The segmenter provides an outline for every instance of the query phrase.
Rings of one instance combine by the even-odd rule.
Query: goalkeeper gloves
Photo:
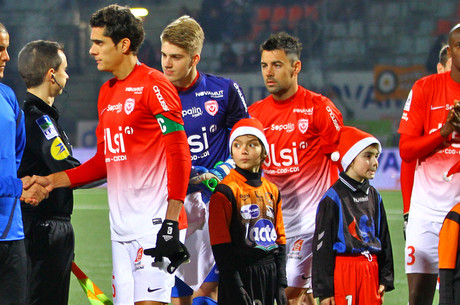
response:
[[[144,254],[149,255],[155,258],[155,262],[161,262],[163,257],[166,257],[172,262],[168,265],[167,270],[170,274],[174,273],[177,268],[183,263],[189,261],[190,255],[187,249],[184,244],[179,241],[179,233],[178,222],[176,221],[165,219],[163,222],[162,226],[157,235],[156,248],[144,249]]]

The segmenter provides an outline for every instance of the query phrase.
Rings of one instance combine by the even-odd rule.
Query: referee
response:
[[[81,164],[72,155],[71,146],[67,137],[58,122],[59,114],[58,110],[53,104],[56,96],[61,94],[69,77],[66,72],[67,61],[61,45],[55,42],[39,40],[30,42],[23,47],[19,54],[18,63],[18,69],[27,87],[27,91],[23,107],[26,127],[26,146],[19,171],[19,176],[32,175],[46,176],[52,173],[72,168]],[[22,204],[27,260],[27,288],[26,304],[67,305],[68,301],[71,266],[74,255],[74,232],[70,221],[73,208],[73,196],[71,188],[59,188],[50,193],[49,198],[42,202],[36,207],[26,204]]]

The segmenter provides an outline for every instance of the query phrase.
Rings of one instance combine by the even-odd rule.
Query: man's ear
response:
[[[122,38],[124,39],[120,40],[119,44],[123,53],[127,53],[131,50],[130,49],[131,42],[129,38]]]

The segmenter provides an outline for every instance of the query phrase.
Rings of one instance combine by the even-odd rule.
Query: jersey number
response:
[[[413,265],[415,262],[415,258],[414,254],[415,252],[415,248],[412,246],[408,246],[407,248],[410,252],[406,255],[408,256],[410,260],[407,260],[406,264],[409,265]]]
[[[352,295],[348,295],[344,298],[347,300],[347,305],[352,305],[352,301],[353,297]]]

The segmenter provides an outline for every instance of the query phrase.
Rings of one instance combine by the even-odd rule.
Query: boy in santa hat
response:
[[[262,125],[257,119],[250,118],[241,120],[234,125],[230,135],[230,152],[236,166],[217,186],[211,198],[209,212],[209,229],[212,248],[216,263],[220,273],[218,291],[218,305],[249,305],[256,304],[273,305],[275,298],[278,305],[287,305],[287,300],[283,289],[287,286],[286,271],[286,240],[281,209],[281,198],[278,188],[272,183],[261,177],[261,166],[268,154],[269,148]]]
[[[369,184],[369,179],[373,179],[378,167],[378,158],[381,151],[380,142],[373,136],[356,128],[344,126],[337,137],[338,152],[334,152],[330,157],[335,161],[339,161],[342,168],[338,181],[333,184],[320,201],[316,217],[316,226],[313,241],[313,265],[312,269],[313,291],[315,297],[319,297],[321,305],[338,304],[351,304],[380,305],[383,301],[384,292],[394,289],[394,274],[392,250],[386,215],[381,196],[376,189]]]

